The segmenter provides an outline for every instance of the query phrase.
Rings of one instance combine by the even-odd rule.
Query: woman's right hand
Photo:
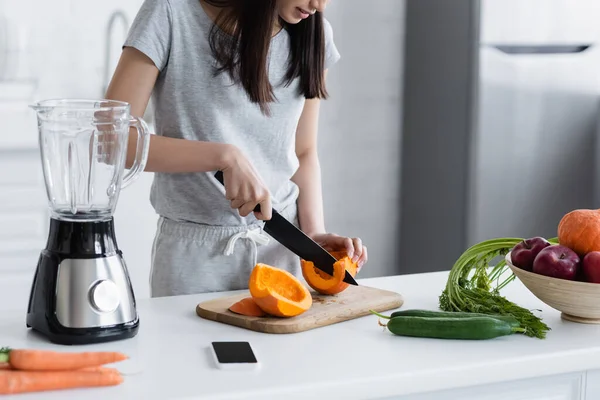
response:
[[[224,156],[224,164],[222,168],[226,197],[231,202],[231,207],[238,210],[240,215],[245,217],[253,211],[258,203],[261,211],[254,213],[257,219],[263,220],[267,220],[271,219],[272,213],[270,194],[268,189],[249,160],[245,156],[240,149],[232,145],[227,145]]]

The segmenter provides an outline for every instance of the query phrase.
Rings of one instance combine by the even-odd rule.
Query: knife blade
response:
[[[333,264],[338,260],[299,229],[274,209],[272,209],[272,219],[265,221],[264,230],[285,247],[304,260],[311,261],[322,271],[333,276]],[[345,270],[345,276],[343,281],[352,285],[358,286],[358,284],[349,272]],[[220,170],[215,174],[215,178],[224,186],[223,174]],[[253,211],[260,212],[260,205],[257,205]]]

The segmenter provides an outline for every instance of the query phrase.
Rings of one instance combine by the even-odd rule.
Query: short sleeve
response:
[[[339,52],[335,44],[334,39],[333,31],[332,27],[330,23],[327,19],[323,18],[324,24],[325,51],[325,60],[324,65],[325,69],[329,68],[339,61],[341,57]]]
[[[129,31],[123,47],[131,47],[135,48],[143,53],[151,59],[159,70],[163,70],[167,64],[170,50],[172,30],[172,15],[169,2],[168,0],[144,0],[133,22]]]

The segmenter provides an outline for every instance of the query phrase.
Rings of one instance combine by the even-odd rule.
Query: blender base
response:
[[[139,328],[139,320],[135,307],[135,300],[123,258],[117,247],[112,226],[112,220],[99,222],[66,222],[52,219],[51,223],[50,236],[46,248],[41,252],[32,285],[26,320],[27,327],[47,338],[52,343],[64,345],[78,345],[100,343],[126,339],[136,336]],[[87,235],[89,240],[80,240]]]

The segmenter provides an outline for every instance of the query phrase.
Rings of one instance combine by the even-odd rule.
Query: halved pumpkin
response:
[[[330,252],[338,261],[334,265],[334,271],[333,276],[326,273],[316,268],[312,261],[301,260],[302,272],[304,278],[310,287],[319,293],[329,295],[337,294],[342,292],[350,285],[343,281],[346,269],[350,273],[352,277],[355,277],[358,268],[357,264],[350,259],[345,251]]]
[[[247,316],[258,317],[262,317],[267,315],[255,302],[252,297],[246,297],[236,302],[229,307],[229,311],[242,315]]]
[[[252,297],[256,304],[266,313],[274,316],[285,317],[291,317],[299,315],[308,310],[312,305],[312,297],[309,291],[300,280],[287,271],[264,264],[260,263],[253,268],[249,281],[249,289]]]

